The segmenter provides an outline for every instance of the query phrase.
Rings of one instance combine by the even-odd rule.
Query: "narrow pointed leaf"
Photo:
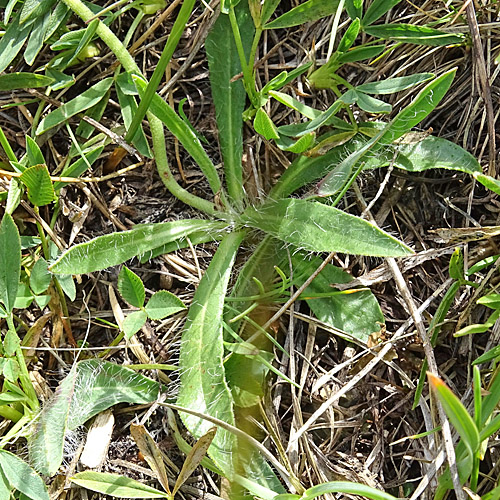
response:
[[[399,42],[425,45],[430,46],[441,46],[453,44],[460,44],[464,43],[465,39],[464,35],[455,35],[432,28],[407,24],[400,24],[393,23],[370,26],[365,26],[364,31],[368,34],[380,38],[394,40]]]
[[[19,25],[19,19],[20,15],[19,13],[8,26],[7,29],[0,40],[0,52],[1,56],[0,63],[0,73],[6,70],[22,48],[32,29],[32,25]]]
[[[21,266],[21,245],[19,233],[17,227],[12,218],[9,214],[4,214],[0,227],[0,302],[2,302],[9,314],[14,307],[19,285]]]
[[[366,11],[362,19],[363,26],[367,26],[371,24],[381,17],[387,12],[402,0],[374,0],[370,5]]]
[[[61,124],[73,116],[92,107],[100,101],[109,89],[113,82],[113,78],[105,78],[59,108],[51,112],[44,118],[40,122],[36,131],[36,135],[40,135],[52,128]]]
[[[275,237],[305,250],[319,252],[338,252],[352,254],[389,257],[399,257],[414,253],[406,245],[378,228],[369,222],[321,203],[297,199],[284,199],[276,202],[268,203],[256,209],[250,208],[243,214],[242,219],[248,225],[259,229]]]
[[[172,495],[173,497],[191,475],[201,462],[204,457],[216,434],[218,428],[213,427],[195,443],[185,460],[181,470],[178,476],[174,487],[172,491]]]
[[[89,471],[80,472],[71,478],[72,482],[87,489],[108,495],[120,498],[167,498],[166,493],[124,476],[120,476],[114,474],[97,472]]]
[[[330,493],[345,493],[355,495],[373,500],[397,500],[395,497],[385,492],[363,484],[358,483],[344,482],[327,482],[310,488],[302,495],[301,500],[312,500],[323,495]]]
[[[405,90],[435,77],[433,73],[420,73],[414,75],[383,80],[376,82],[371,82],[360,85],[356,87],[356,90],[368,94],[390,94]]]
[[[45,87],[54,82],[54,79],[35,73],[28,73],[19,72],[15,73],[12,73],[0,75],[0,91],[8,91],[18,89],[34,88]]]
[[[104,269],[124,262],[134,257],[139,256],[159,246],[184,238],[193,232],[203,230],[208,232],[221,230],[225,227],[224,223],[193,219],[162,223],[140,225],[128,231],[114,233],[98,237],[88,242],[76,245],[61,255],[49,268],[55,274],[82,274]]]
[[[228,15],[220,15],[207,37],[205,45],[207,54],[211,90],[216,112],[216,118],[219,132],[219,140],[229,196],[239,204],[243,197],[242,153],[243,149],[243,123],[242,114],[245,107],[246,95],[242,80],[231,81],[233,77],[242,71],[242,70]],[[239,2],[235,10],[235,14],[243,46],[248,57],[255,29],[248,7],[248,2]]]
[[[462,403],[440,378],[429,372],[427,374],[430,385],[437,397],[442,404],[448,418],[457,431],[472,455],[475,454],[479,448],[480,444],[480,439],[478,430],[473,420]]]

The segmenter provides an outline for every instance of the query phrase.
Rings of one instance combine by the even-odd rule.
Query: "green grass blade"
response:
[[[385,492],[363,484],[347,482],[328,482],[310,488],[302,495],[301,500],[312,500],[322,495],[330,493],[345,493],[353,495],[356,495],[374,500],[397,500],[395,497]]]
[[[400,257],[412,254],[412,250],[396,239],[378,228],[369,222],[322,203],[296,199],[284,199],[276,202],[271,202],[256,209],[252,208],[247,209],[242,217],[242,221],[252,227],[257,228],[281,240],[308,251],[323,252],[338,252],[357,255],[386,256]]]
[[[87,242],[74,246],[62,254],[50,267],[50,271],[56,274],[82,274],[104,269],[124,262],[134,257],[139,256],[160,246],[184,238],[193,232],[203,230],[209,231],[221,229],[221,223],[202,220],[193,219],[162,223],[140,225],[128,231],[114,233],[101,236]]]
[[[205,44],[207,56],[212,96],[215,103],[216,117],[219,133],[219,140],[224,166],[225,177],[229,196],[237,205],[241,206],[244,194],[243,187],[242,161],[243,139],[243,123],[242,114],[245,107],[246,93],[241,79],[231,82],[232,78],[242,70],[228,15],[219,15],[206,40]],[[244,49],[248,57],[255,29],[248,8],[248,2],[240,2],[235,9],[235,14]]]
[[[244,233],[230,233],[223,239],[199,285],[188,313],[186,324],[182,337],[179,365],[181,376],[180,380],[181,384],[177,404],[220,419],[234,425],[233,404],[232,396],[225,379],[223,359],[224,348],[223,343],[223,326],[222,321],[225,296],[233,263]],[[234,466],[232,455],[234,451],[235,441],[233,436],[222,428],[218,430],[209,452],[215,464],[227,474],[232,475]],[[198,439],[213,426],[210,422],[191,415],[181,414],[182,418],[189,431]]]
[[[40,135],[54,127],[58,126],[71,117],[79,113],[88,109],[98,103],[103,97],[111,86],[113,82],[113,78],[107,78],[100,81],[81,94],[50,113],[40,121],[36,131],[36,135]]]
[[[381,17],[393,7],[398,4],[402,0],[374,0],[370,5],[363,16],[362,21],[363,26],[367,26],[371,24]]]
[[[440,378],[429,372],[427,374],[429,379],[430,385],[443,407],[448,418],[463,440],[471,455],[475,454],[478,450],[480,445],[480,440],[479,433],[474,421],[460,401]]]

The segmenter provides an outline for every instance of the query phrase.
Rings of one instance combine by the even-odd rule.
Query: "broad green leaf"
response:
[[[335,292],[334,285],[348,283],[354,278],[338,267],[328,264],[306,289],[300,297],[304,299],[319,320],[345,332],[365,343],[371,334],[379,331],[384,321],[384,317],[375,296],[368,290],[360,291],[350,290],[346,293]],[[292,258],[294,270],[294,281],[300,287],[305,280],[309,278],[322,262],[321,258],[313,256],[309,257],[301,253],[295,253]]]
[[[70,301],[74,301],[76,297],[76,286],[73,279],[72,275],[60,275],[55,278],[58,282],[62,289],[64,293],[70,300]]]
[[[16,332],[11,329],[9,329],[5,335],[3,343],[4,343],[4,348],[7,356],[14,356],[15,353],[20,344],[20,342]]]
[[[13,383],[17,382],[20,372],[20,368],[18,363],[16,359],[11,357],[11,358],[6,358],[2,368],[2,373],[5,379]]]
[[[56,6],[51,13],[50,16],[49,24],[46,31],[45,36],[44,42],[47,42],[57,30],[61,26],[64,24],[71,14],[71,11],[67,5],[63,2],[59,1]]]
[[[145,311],[139,310],[140,311],[135,311],[127,315],[127,316],[123,322],[123,331],[127,340],[130,340],[132,336],[138,332],[145,324],[147,319],[147,315]]]
[[[329,482],[320,484],[305,491],[300,500],[312,500],[323,495],[330,493],[344,493],[361,496],[373,500],[397,500],[396,497],[378,489],[358,483],[344,482],[338,481],[340,482]]]
[[[7,91],[19,89],[46,87],[55,81],[52,78],[34,73],[20,72],[15,73],[11,73],[0,75],[0,91]]]
[[[207,37],[205,45],[209,67],[209,71],[211,90],[215,106],[220,145],[229,196],[240,206],[243,196],[242,152],[243,148],[243,123],[242,114],[245,107],[246,93],[241,79],[231,82],[232,78],[242,71],[235,42],[230,23],[229,16],[220,15]],[[235,10],[235,14],[244,50],[248,58],[255,30],[248,6],[248,2],[244,1],[239,3]]]
[[[0,65],[0,73],[5,71],[22,48],[32,29],[32,25],[20,25],[19,22],[20,12],[8,26],[7,29],[0,40],[0,52],[1,56]]]
[[[364,15],[362,19],[363,26],[365,27],[371,24],[381,17],[387,12],[402,0],[374,0],[369,6]]]
[[[173,294],[165,290],[160,290],[151,297],[146,305],[145,309],[148,317],[154,320],[159,320],[176,313],[187,308],[185,304],[177,297]]]
[[[231,393],[226,382],[223,360],[224,354],[222,320],[225,297],[233,263],[244,233],[236,232],[227,235],[221,242],[195,293],[192,304],[189,309],[185,327],[182,336],[179,364],[180,374],[180,387],[177,404],[181,406],[214,416],[234,425],[233,404]],[[233,458],[235,439],[228,431],[219,428],[209,452],[216,465],[231,476],[234,471]],[[181,416],[187,428],[197,439],[210,430],[212,423],[182,412]]]
[[[133,306],[139,308],[144,305],[145,297],[145,289],[141,279],[133,272],[125,266],[123,266],[119,274],[117,283],[118,289],[124,300]]]
[[[431,73],[421,73],[412,75],[383,80],[376,82],[371,82],[360,85],[356,87],[357,91],[369,94],[392,94],[412,87],[426,81],[432,79],[435,75]]]
[[[51,83],[49,88],[53,91],[61,90],[61,89],[69,87],[75,83],[75,77],[67,75],[61,71],[48,67],[46,70],[46,75],[52,79],[54,83]]]
[[[155,94],[151,101],[149,110],[163,122],[170,131],[181,143],[187,151],[193,158],[205,175],[214,194],[219,193],[221,186],[221,182],[215,167],[197,137],[186,124],[177,114],[159,95]],[[133,75],[133,79],[137,87],[142,98],[147,85],[145,81]]]
[[[30,136],[26,136],[26,147],[29,167],[41,164],[45,164],[45,159],[38,145]]]
[[[85,423],[88,419],[118,403],[129,403],[138,404],[151,403],[157,399],[159,387],[157,383],[128,368],[96,359],[83,360],[74,365],[67,377],[61,382],[52,399],[46,404],[37,421],[34,432],[28,443],[29,447],[30,458],[36,469],[45,474],[50,476],[56,473],[61,463],[65,434],[69,431],[74,430]]]
[[[413,141],[411,132],[407,137],[403,137],[400,143],[380,149],[375,154],[367,154],[364,158],[365,163],[364,169],[380,168],[391,164],[400,169],[412,172],[419,172],[431,169],[440,168],[464,172],[475,175],[481,168],[476,158],[458,145],[442,138],[431,136],[421,138],[417,135]]]
[[[350,25],[343,36],[341,40],[337,49],[338,52],[346,52],[353,44],[358,35],[360,28],[360,20],[356,18]]]
[[[459,434],[471,455],[475,454],[479,448],[480,442],[479,433],[473,419],[469,414],[461,402],[440,378],[429,372],[427,373],[430,385],[443,407],[448,418]]]
[[[159,246],[184,238],[193,232],[203,230],[208,232],[220,230],[225,226],[219,222],[192,219],[163,223],[140,225],[128,231],[114,233],[101,236],[87,242],[74,246],[60,256],[49,268],[55,274],[82,274],[104,269],[120,264],[134,257],[139,256]]]
[[[111,86],[113,82],[113,78],[105,78],[59,108],[51,112],[41,120],[36,130],[36,135],[40,135],[54,127],[58,126],[73,116],[88,109],[98,103],[103,97]]]
[[[167,498],[166,493],[124,476],[121,476],[109,473],[104,473],[87,470],[89,471],[80,472],[71,478],[72,482],[87,489],[108,495],[120,498]]]
[[[320,252],[338,252],[357,255],[366,255],[386,257],[399,257],[413,254],[411,249],[393,237],[378,228],[369,222],[325,204],[298,199],[285,199],[275,202],[269,202],[257,209],[252,207],[246,210],[242,217],[243,222],[292,245],[309,251]]]
[[[27,168],[20,177],[21,182],[27,187],[27,193],[29,201],[36,206],[43,206],[51,203],[55,198],[54,188],[46,164],[40,164]]]
[[[0,452],[0,468],[3,474],[12,488],[14,488],[28,497],[33,500],[49,500],[49,496],[46,485],[40,476],[25,462],[17,456],[2,449]]]
[[[30,306],[33,301],[34,297],[29,287],[25,282],[21,282],[18,289],[16,299],[14,303],[14,309],[24,309]]]
[[[46,260],[40,257],[35,263],[31,271],[30,280],[30,286],[35,294],[40,294],[45,292],[50,284],[52,277],[51,273],[48,270],[48,264]]]
[[[275,20],[264,25],[264,29],[274,29],[292,27],[308,22],[315,21],[324,17],[332,15],[336,13],[339,4],[339,0],[307,0],[276,19]]]
[[[390,24],[386,24],[370,26],[365,26],[364,30],[367,34],[384,39],[389,39],[405,43],[409,43],[433,46],[441,46],[453,44],[460,44],[464,43],[465,39],[464,35],[456,35],[448,33],[432,28],[408,24],[399,24],[394,23]]]
[[[261,135],[268,140],[274,139],[278,139],[279,135],[276,127],[269,116],[267,114],[261,107],[257,111],[254,121],[254,128],[257,133]]]
[[[12,218],[9,214],[4,214],[0,227],[0,299],[9,314],[14,307],[19,285],[21,266],[21,247],[19,233],[17,227]]]

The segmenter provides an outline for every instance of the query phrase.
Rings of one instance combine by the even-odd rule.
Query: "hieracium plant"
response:
[[[223,167],[222,176],[190,123],[156,93],[196,2],[184,0],[154,72],[148,82],[127,49],[135,29],[152,8],[148,2],[131,2],[115,14],[79,0],[44,0],[11,7],[6,18],[13,16],[0,43],[1,70],[5,70],[27,41],[24,58],[30,65],[45,43],[56,53],[44,67],[44,75],[21,74],[0,76],[4,88],[45,87],[55,90],[73,85],[71,65],[98,50],[97,40],[107,45],[120,63],[114,73],[47,114],[41,103],[25,156],[18,161],[2,132],[0,140],[15,174],[8,193],[6,211],[0,229],[0,299],[9,329],[3,345],[10,362],[2,364],[13,393],[21,389],[33,406],[28,419],[38,410],[12,319],[21,279],[29,296],[42,303],[47,289],[53,286],[62,304],[75,297],[72,277],[116,266],[137,257],[143,261],[192,245],[218,241],[217,249],[196,290],[181,335],[178,396],[168,404],[179,411],[185,427],[199,441],[186,461],[189,474],[208,448],[207,466],[229,480],[235,498],[247,491],[262,498],[312,498],[329,492],[342,491],[379,499],[393,497],[360,485],[329,483],[306,491],[295,476],[258,442],[258,407],[272,373],[295,385],[275,368],[273,349],[284,350],[272,330],[276,305],[288,301],[294,289],[304,287],[302,296],[319,319],[364,342],[384,320],[375,297],[367,289],[348,294],[332,290],[331,284],[348,283],[352,277],[332,264],[324,265],[320,253],[338,253],[379,257],[404,257],[412,254],[411,248],[373,223],[338,208],[350,186],[363,171],[390,165],[412,172],[438,167],[474,173],[480,181],[494,182],[481,174],[477,161],[460,147],[440,138],[428,136],[410,139],[409,133],[437,107],[453,82],[455,69],[438,75],[425,73],[352,86],[337,73],[343,64],[377,56],[387,48],[385,43],[354,45],[361,31],[385,41],[399,36],[404,42],[434,45],[463,44],[464,37],[425,27],[415,31],[410,25],[372,25],[398,2],[375,0],[365,12],[359,1],[344,2],[351,22],[334,51],[333,39],[326,64],[318,68],[311,61],[289,72],[284,71],[258,89],[254,65],[261,35],[265,30],[282,29],[341,13],[344,1],[309,0],[277,17],[278,0],[221,1],[220,13],[205,42]],[[47,241],[44,227],[39,227],[43,257],[26,265],[26,277],[21,276],[21,239],[11,216],[24,194],[35,208],[57,203],[61,188],[92,166],[110,139],[95,131],[91,122],[81,121],[77,133],[85,142],[79,143],[67,121],[81,113],[99,121],[114,90],[123,112],[124,150],[132,145],[140,154],[154,158],[160,178],[171,194],[200,213],[197,218],[138,225],[130,230],[104,235],[62,251]],[[123,367],[90,359],[76,363],[36,422],[30,441],[31,460],[39,471],[53,476],[62,462],[64,435],[97,413],[119,402],[151,402],[156,398],[160,385]],[[243,167],[243,125],[246,120],[265,141],[272,141],[293,160],[274,185],[247,189]],[[167,292],[157,292],[146,304],[144,287],[137,275],[123,266],[118,285],[123,298],[138,309],[123,322],[124,334],[130,339],[148,319],[159,319],[186,309],[184,304]],[[205,176],[210,193],[202,198],[179,186],[168,164],[164,127],[177,138]],[[53,181],[36,140],[60,126],[66,126],[74,141],[59,180]],[[287,93],[287,84],[302,77],[313,87],[331,89],[336,100],[324,111],[309,107]],[[389,121],[358,122],[353,111],[357,108],[370,115],[388,115],[393,107],[376,97],[417,88],[415,97]],[[119,476],[82,473],[73,479],[79,484],[111,494],[118,488],[141,488]],[[301,114],[301,121],[277,127],[268,112],[272,100]],[[122,42],[109,26],[121,11],[134,8],[139,14]],[[165,492],[142,489],[143,497],[173,496],[164,475],[162,461],[154,457],[147,461],[158,473]],[[73,12],[86,23],[85,29],[59,34]],[[89,391],[84,401],[75,389],[84,385],[108,394],[102,401]],[[151,145],[141,125],[145,116],[149,123]],[[15,362],[19,375],[7,377]],[[11,484],[32,499],[18,483]],[[301,494],[286,494],[286,487]]]

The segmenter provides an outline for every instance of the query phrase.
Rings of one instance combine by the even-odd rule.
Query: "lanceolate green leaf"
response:
[[[461,402],[442,380],[438,377],[428,372],[429,382],[437,397],[442,404],[448,418],[459,434],[471,454],[475,454],[478,450],[480,445],[479,433],[473,419],[469,414]]]
[[[63,105],[59,108],[51,112],[44,118],[40,121],[35,134],[40,135],[52,128],[59,125],[73,116],[95,105],[100,101],[111,86],[113,82],[113,78],[107,78],[100,81],[73,99]]]
[[[54,82],[54,79],[34,73],[25,73],[20,72],[16,73],[11,73],[0,75],[0,91],[8,91],[16,89],[37,88],[47,86]]]
[[[87,489],[108,495],[120,498],[167,498],[166,493],[146,485],[140,482],[127,477],[109,473],[104,473],[88,470],[89,471],[80,472],[71,478],[72,482]]]
[[[442,46],[452,44],[462,44],[466,38],[462,35],[456,35],[448,33],[432,28],[407,24],[384,24],[382,25],[367,26],[363,29],[367,34],[384,39],[389,39],[401,42],[433,46]]]
[[[362,19],[363,26],[367,26],[369,25],[381,17],[393,7],[398,4],[402,0],[374,0],[370,5],[366,11]]]
[[[233,404],[231,393],[226,383],[223,360],[224,351],[222,321],[224,302],[229,279],[236,254],[245,233],[230,233],[223,239],[199,285],[188,313],[185,329],[182,336],[179,365],[181,383],[177,404],[221,419],[234,425]],[[216,465],[230,476],[234,473],[232,458],[234,451],[235,438],[222,428],[218,430],[209,452]],[[212,424],[199,418],[184,413],[181,416],[188,430],[197,438],[208,432]]]
[[[315,21],[321,18],[335,14],[339,4],[339,0],[308,0],[301,4],[269,23],[265,24],[264,29],[272,29],[285,28],[299,25],[306,22]]]
[[[395,497],[385,492],[363,484],[348,482],[342,482],[327,482],[310,488],[302,495],[301,500],[312,500],[323,495],[330,493],[345,493],[367,498],[371,500],[397,500]]]
[[[140,225],[129,231],[114,233],[98,237],[85,243],[74,246],[60,256],[50,267],[51,272],[58,274],[82,274],[104,269],[124,262],[134,257],[139,256],[157,247],[183,238],[196,231],[205,230],[209,232],[221,231],[225,227],[225,223],[193,219],[162,223]]]
[[[184,147],[196,162],[206,177],[214,194],[218,193],[221,188],[221,183],[215,167],[202,146],[199,140],[188,126],[177,114],[159,95],[155,94],[151,101],[149,110],[164,123],[171,133],[175,135]],[[147,85],[141,78],[133,77],[142,99]]]
[[[356,90],[359,91],[370,94],[390,94],[404,90],[405,90],[433,78],[435,74],[429,73],[420,73],[404,77],[400,77],[373,82],[366,83],[356,87]]]
[[[21,245],[19,233],[17,227],[12,218],[9,214],[4,214],[0,227],[0,300],[6,308],[7,312],[11,312],[14,306],[19,284],[21,265]]]
[[[212,95],[215,106],[221,152],[223,160],[227,186],[229,195],[237,204],[241,205],[243,194],[242,159],[243,140],[242,136],[243,126],[242,114],[245,106],[246,94],[241,78],[231,83],[232,78],[242,70],[228,15],[220,15],[206,39],[205,45],[207,54]],[[248,7],[248,2],[239,2],[235,9],[235,13],[244,49],[248,56],[255,28]]]
[[[411,250],[404,244],[367,221],[346,213],[333,207],[321,203],[297,199],[285,199],[275,202],[271,202],[256,209],[251,207],[242,215],[242,221],[252,227],[260,229],[264,232],[304,250],[319,252],[338,252],[350,254],[366,255],[388,257],[399,257],[413,254]]]
[[[0,41],[0,52],[1,56],[0,65],[0,73],[6,70],[7,68],[19,52],[30,33],[33,25],[20,25],[19,20],[20,14],[18,14],[9,25]]]

